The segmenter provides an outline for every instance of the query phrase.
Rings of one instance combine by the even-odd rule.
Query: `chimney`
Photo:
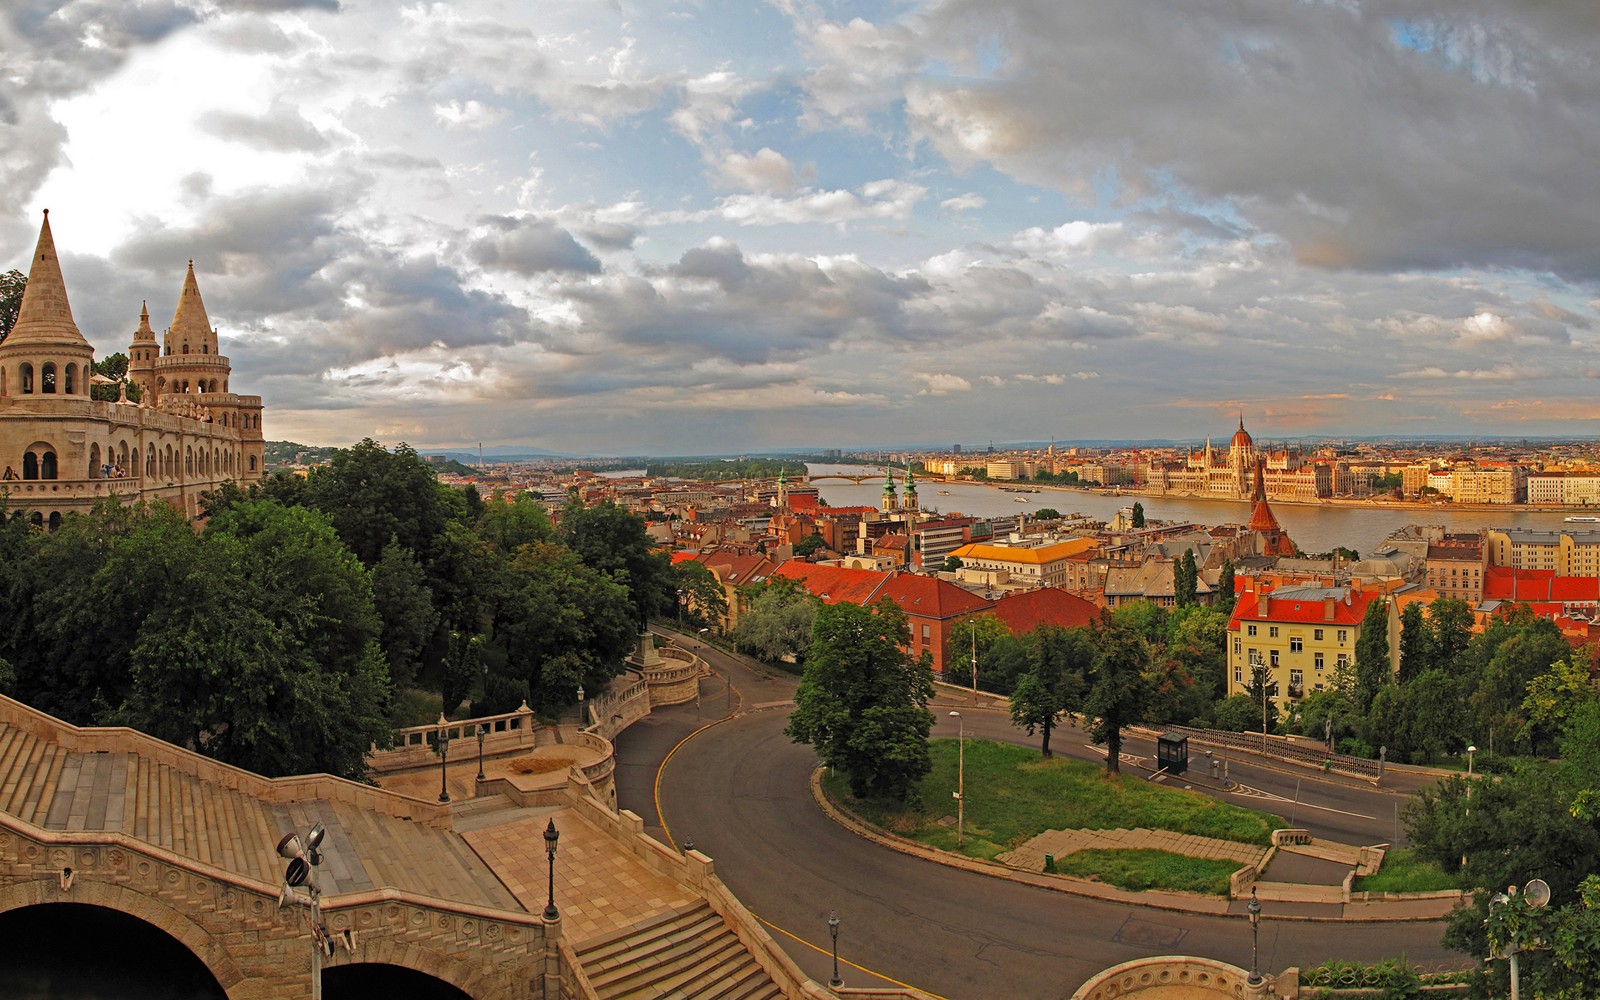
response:
[[[1326,621],[1332,621],[1335,616],[1335,599],[1327,596],[1324,600],[1324,617]]]

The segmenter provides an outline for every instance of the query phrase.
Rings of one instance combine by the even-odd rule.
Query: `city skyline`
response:
[[[1258,437],[1578,437],[1595,432],[1600,202],[1589,179],[1600,84],[1591,58],[1600,12],[1473,3],[1189,4],[1167,10],[1079,2],[543,4],[532,9],[480,0],[404,7],[324,0],[208,4],[162,1],[12,12],[0,24],[12,71],[0,91],[0,270],[26,269],[41,210],[49,207],[75,317],[100,356],[125,350],[146,298],[158,331],[169,323],[189,257],[240,388],[268,401],[267,438],[339,446],[367,436],[428,450],[518,447],[574,454],[697,454],[947,440],[1189,440],[1245,423]]]

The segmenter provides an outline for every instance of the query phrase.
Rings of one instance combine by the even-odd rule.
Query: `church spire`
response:
[[[198,288],[194,268],[194,263],[191,258],[170,329],[167,334],[166,354],[217,354],[215,335]]]
[[[90,346],[77,327],[71,312],[46,209],[16,322],[5,343],[12,347],[27,345],[48,346],[69,346],[89,350]]]

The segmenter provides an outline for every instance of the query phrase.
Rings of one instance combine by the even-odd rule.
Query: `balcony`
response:
[[[130,495],[140,493],[144,485],[138,476],[112,479],[102,478],[87,479],[11,480],[0,482],[0,490],[8,493],[12,501],[27,506],[56,502],[83,500],[88,501],[113,495]]]

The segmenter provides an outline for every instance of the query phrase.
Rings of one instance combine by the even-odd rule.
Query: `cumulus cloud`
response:
[[[471,248],[472,258],[486,267],[529,276],[553,271],[593,274],[602,270],[599,260],[567,231],[546,220],[503,218],[490,219],[491,232],[473,243]]]
[[[950,373],[913,373],[913,377],[925,384],[918,395],[946,395],[957,392],[967,392],[972,390],[971,382],[962,376]]]
[[[728,153],[721,160],[719,175],[723,186],[771,194],[786,194],[794,191],[798,185],[794,168],[787,158],[768,147],[764,147],[753,154]]]
[[[448,126],[475,130],[489,128],[503,122],[508,116],[508,110],[487,105],[475,99],[464,101],[451,101],[433,106],[434,117]]]

